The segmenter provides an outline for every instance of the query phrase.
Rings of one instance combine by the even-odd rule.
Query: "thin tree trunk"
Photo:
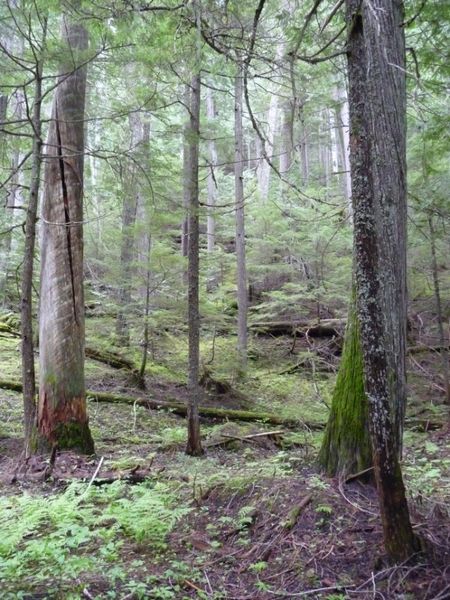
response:
[[[192,78],[191,88],[189,147],[189,205],[188,264],[188,340],[189,346],[188,355],[188,411],[187,415],[188,425],[188,435],[186,453],[195,456],[200,456],[204,452],[201,445],[199,416],[198,409],[200,402],[199,369],[200,347],[199,282],[199,184],[198,180],[199,168],[200,105],[201,80],[199,73]]]
[[[207,183],[208,200],[207,215],[207,249],[208,253],[213,252],[215,247],[215,214],[214,216],[217,194],[217,190],[214,172],[217,162],[217,153],[215,141],[212,139],[208,141],[209,164]],[[206,96],[206,111],[208,120],[211,125],[215,118],[215,111],[214,102],[212,94],[212,91],[208,86]]]
[[[245,241],[245,216],[242,157],[243,153],[242,101],[243,95],[243,82],[242,65],[239,64],[238,70],[235,80],[235,127],[234,131],[235,141],[235,194],[236,240],[237,282],[238,322],[237,326],[238,342],[237,346],[239,362],[239,369],[245,373],[247,360],[247,314],[248,306],[246,260]]]
[[[280,150],[279,169],[281,174],[284,175],[289,172],[291,166],[292,160],[293,136],[293,118],[292,101],[284,101],[282,108],[282,122],[281,131]]]
[[[127,316],[130,310],[133,268],[132,267],[135,245],[135,227],[139,196],[137,180],[137,167],[135,161],[138,160],[139,148],[142,143],[142,123],[138,113],[129,113],[129,127],[131,134],[131,153],[133,157],[128,166],[127,171],[122,181],[123,190],[122,231],[120,266],[120,285],[118,297],[119,307],[116,322],[116,337],[119,345],[128,346],[130,342],[129,322]]]
[[[298,104],[298,113],[300,125],[300,137],[298,145],[299,150],[300,166],[300,172],[302,180],[303,185],[306,186],[308,185],[309,177],[309,157],[308,134],[305,117],[304,108],[304,104],[302,100]]]
[[[23,399],[24,409],[24,448],[26,458],[36,449],[36,389],[33,338],[32,315],[32,292],[36,230],[36,224],[42,160],[42,123],[41,119],[43,62],[41,57],[37,62],[35,72],[35,84],[33,108],[33,130],[32,167],[28,205],[26,214],[25,231],[25,243],[21,284],[21,341]],[[43,34],[42,46],[45,46],[47,19],[42,18]]]
[[[272,162],[272,157],[274,148],[274,144],[278,115],[278,97],[274,92],[271,97],[267,118],[267,134],[266,138],[267,144],[265,150],[268,157]],[[269,194],[271,167],[265,158],[263,157],[260,167],[259,174],[259,190],[262,200],[267,200]],[[243,157],[243,147],[240,155]]]
[[[150,302],[150,293],[151,271],[150,264],[151,266],[151,237],[149,232],[147,238],[148,246],[147,250],[146,285],[145,303],[144,314],[144,325],[142,351],[142,358],[139,373],[140,380],[142,384],[140,388],[145,389],[145,374],[149,343],[149,324]]]
[[[40,313],[40,371],[38,429],[47,446],[76,449],[85,453],[93,453],[94,446],[88,423],[85,394],[84,361],[85,328],[84,324],[83,261],[83,205],[84,121],[86,78],[86,66],[78,67],[88,46],[88,36],[85,28],[71,17],[64,15],[62,21],[62,36],[66,49],[61,67],[61,74],[55,94],[48,138],[42,218]],[[72,2],[73,9],[79,4]]]
[[[338,104],[336,111],[336,118],[342,169],[344,172],[344,195],[350,216],[352,209],[351,204],[351,180],[349,148],[349,113],[347,96],[345,91],[338,88],[336,91],[336,100]]]
[[[191,117],[190,113],[191,107],[191,95],[192,93],[190,84],[186,84],[184,90],[183,101],[187,111],[187,118],[183,130],[183,212],[184,212],[181,230],[181,254],[184,258],[188,256],[188,238],[189,232],[188,230],[190,194],[190,181],[191,173],[190,154],[191,142],[188,136],[192,135],[191,128]],[[183,277],[186,278],[185,272]]]
[[[346,16],[348,24],[348,46],[349,95],[351,134],[351,161],[353,192],[354,234],[358,306],[364,367],[365,390],[368,398],[369,424],[373,452],[375,480],[377,485],[386,552],[393,562],[404,561],[417,551],[418,545],[411,525],[399,460],[404,409],[405,384],[406,300],[405,288],[406,240],[405,74],[402,3],[385,0],[375,0],[361,7],[359,0],[346,0]]]
[[[433,281],[438,323],[439,341],[441,348],[442,372],[446,396],[446,404],[450,405],[450,387],[449,364],[448,341],[445,336],[443,324],[443,318],[438,268],[436,254],[436,236],[432,214],[430,214],[428,218],[428,222],[430,234],[430,240],[432,264]]]

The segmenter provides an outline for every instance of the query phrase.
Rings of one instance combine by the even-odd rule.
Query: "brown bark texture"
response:
[[[200,75],[194,75],[191,81],[190,122],[189,143],[189,175],[188,184],[189,194],[188,217],[188,326],[188,389],[189,395],[187,416],[188,426],[188,435],[186,453],[197,457],[203,453],[200,436],[200,429],[198,408],[200,400],[199,369],[200,347],[199,282],[199,184],[198,180],[199,168],[200,107],[200,100],[201,82]],[[188,171],[186,167],[186,176]]]
[[[88,37],[85,27],[65,14],[62,19],[62,36],[65,47],[58,84],[55,93],[46,149],[42,221],[40,308],[39,337],[40,343],[40,376],[38,418],[38,427],[44,446],[57,446],[61,448],[73,448],[86,453],[93,453],[94,446],[89,428],[85,397],[84,352],[83,235],[83,206],[84,116],[86,81],[86,66],[81,66],[88,46]]]
[[[369,1],[347,0],[349,97],[350,113],[351,160],[357,295],[364,368],[364,381],[368,402],[369,424],[373,453],[375,479],[377,485],[386,551],[392,561],[399,562],[409,558],[417,549],[417,541],[412,530],[399,461],[406,394],[405,360],[406,350],[406,191],[405,119],[406,111],[404,31],[401,25],[403,21],[403,3],[398,0],[373,0]]]
[[[36,232],[36,223],[42,161],[42,142],[41,101],[43,67],[42,60],[38,60],[36,65],[35,92],[33,107],[33,128],[34,132],[32,154],[32,168],[29,197],[25,225],[25,243],[21,285],[21,341],[23,397],[24,411],[24,431],[25,455],[27,456],[35,449],[33,448],[36,438],[36,389],[33,338],[32,313],[32,291],[34,264],[34,256]]]
[[[247,322],[248,304],[246,258],[245,241],[245,216],[243,174],[243,134],[242,113],[243,91],[243,74],[242,65],[239,65],[238,72],[235,78],[235,121],[234,130],[235,152],[234,156],[235,160],[235,214],[236,226],[235,231],[237,271],[237,287],[238,321],[237,326],[238,342],[237,346],[239,363],[239,368],[243,373],[246,369],[247,357]]]

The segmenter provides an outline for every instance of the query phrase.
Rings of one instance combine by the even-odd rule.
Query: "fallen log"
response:
[[[286,520],[282,525],[284,529],[288,530],[292,530],[295,526],[300,516],[303,512],[306,507],[310,504],[313,498],[312,494],[305,497],[300,501],[298,505],[294,506],[290,511]]]
[[[199,415],[206,418],[235,421],[252,422],[260,421],[269,424],[277,425],[291,429],[302,427],[315,431],[323,430],[326,423],[316,422],[305,422],[300,419],[284,418],[272,413],[211,407],[199,406]],[[87,390],[86,397],[101,403],[115,403],[141,406],[155,410],[167,411],[180,416],[186,416],[187,408],[184,403],[175,401],[163,402],[148,398],[119,395],[106,392]],[[422,418],[407,418],[405,423],[408,428],[416,428],[423,431],[437,430],[447,425],[444,421],[433,421]],[[7,380],[0,380],[0,388],[17,392],[22,392],[22,382]]]
[[[410,346],[407,350],[407,354],[417,354],[431,352],[442,352],[440,351],[445,350],[449,351],[450,350],[450,346],[435,345],[431,346],[425,345],[418,345],[414,346]]]
[[[213,441],[206,444],[207,448],[216,446],[225,445],[234,441],[246,442],[250,443],[254,441],[265,437],[279,441],[281,436],[286,432],[283,430],[277,430],[275,431],[270,431],[260,432],[243,436],[222,433],[220,434],[224,439]]]
[[[85,353],[86,357],[90,358],[99,362],[101,362],[110,366],[117,369],[126,369],[131,371],[135,371],[137,370],[135,366],[132,361],[122,356],[117,353],[109,351],[99,350],[89,347],[85,347]]]
[[[319,322],[315,321],[293,320],[270,321],[264,322],[255,322],[249,325],[249,329],[257,335],[270,335],[275,337],[283,335],[316,338],[342,336],[346,323],[346,319],[324,319]]]
[[[249,324],[249,329],[258,335],[268,335],[277,336],[286,335],[291,336],[301,327],[307,326],[308,322],[304,321],[280,320],[282,321],[275,321],[257,322]]]
[[[252,422],[258,421],[273,425],[277,425],[292,429],[297,429],[303,427],[312,430],[321,430],[325,427],[325,423],[315,422],[304,422],[300,419],[284,418],[270,413],[253,411],[220,408],[203,406],[199,406],[199,415],[206,418],[235,421]],[[90,390],[86,390],[86,396],[90,399],[100,402],[125,404],[141,406],[152,409],[167,411],[180,416],[186,416],[187,412],[187,408],[185,404],[181,402],[173,401],[163,402],[148,398],[137,397],[118,395],[106,392],[101,392]],[[22,386],[21,382],[4,380],[0,380],[0,388],[6,389],[18,392],[22,392]]]

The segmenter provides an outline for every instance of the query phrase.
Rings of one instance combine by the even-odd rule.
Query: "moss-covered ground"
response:
[[[69,452],[60,453],[48,477],[43,476],[49,460],[33,459],[25,466],[18,460],[22,448],[21,395],[0,389],[0,598],[134,598],[169,599],[207,598],[230,600],[307,597],[334,600],[349,598],[445,598],[450,589],[450,574],[444,565],[450,561],[450,440],[448,432],[407,426],[403,466],[415,528],[436,551],[434,558],[421,557],[414,563],[392,568],[383,563],[382,537],[374,488],[358,481],[347,484],[325,477],[317,471],[315,461],[323,432],[308,429],[309,422],[326,422],[335,375],[310,368],[282,374],[300,358],[290,353],[291,340],[283,338],[255,338],[251,341],[248,377],[238,378],[233,361],[235,340],[231,337],[206,335],[202,344],[203,365],[216,380],[229,382],[253,410],[263,410],[304,422],[296,429],[277,435],[242,442],[238,438],[272,429],[263,423],[202,421],[202,435],[207,451],[203,459],[185,456],[185,419],[172,414],[124,404],[89,403],[90,423],[97,455],[83,458]],[[167,333],[154,338],[146,372],[147,391],[138,393],[185,400],[187,344],[184,336]],[[441,396],[415,371],[411,372],[410,415],[429,422],[443,421],[445,414]],[[86,360],[86,376],[89,388],[133,395],[129,374],[96,361]],[[0,338],[0,379],[20,379],[19,340],[5,335]],[[113,350],[112,321],[106,317],[87,320],[87,344],[100,349]],[[138,365],[141,353],[138,346],[125,354]],[[128,481],[141,474],[141,482]]]

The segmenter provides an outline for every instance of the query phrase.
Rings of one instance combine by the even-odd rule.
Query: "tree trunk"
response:
[[[150,291],[151,275],[151,237],[149,232],[147,238],[148,247],[147,252],[146,286],[145,295],[144,320],[144,325],[142,349],[142,358],[139,373],[141,384],[141,389],[145,389],[145,374],[147,361],[149,342],[149,324],[150,302],[150,297],[151,289]]]
[[[198,407],[200,402],[199,369],[200,316],[199,311],[199,184],[198,180],[199,170],[200,105],[201,80],[199,74],[192,77],[191,86],[189,148],[189,171],[188,188],[189,192],[188,221],[188,340],[189,347],[188,354],[188,392],[189,396],[187,417],[188,423],[188,433],[186,453],[193,456],[198,456],[204,453],[201,444]]]
[[[291,166],[292,160],[293,136],[293,110],[292,101],[287,100],[282,104],[282,119],[281,134],[280,147],[279,170],[281,175],[286,175],[289,171]]]
[[[245,216],[242,157],[243,153],[242,99],[243,97],[243,82],[242,65],[239,65],[237,74],[235,78],[235,127],[234,131],[235,141],[235,196],[236,240],[237,282],[238,324],[237,330],[238,338],[237,348],[238,352],[239,368],[241,372],[245,372],[247,360],[247,310],[248,306],[247,285],[246,260],[245,243]]]
[[[405,276],[406,264],[406,217],[405,92],[403,6],[401,1],[377,0],[361,5],[360,0],[346,0],[346,16],[348,24],[348,47],[349,97],[351,133],[351,158],[357,297],[364,368],[364,383],[368,400],[369,424],[373,453],[375,479],[377,485],[386,551],[393,562],[404,561],[415,553],[418,546],[411,525],[399,460],[405,400],[406,296]]]
[[[93,453],[94,445],[89,428],[85,396],[84,355],[83,232],[83,206],[84,119],[86,76],[86,67],[77,67],[88,45],[87,32],[82,25],[65,15],[62,21],[62,35],[66,48],[53,104],[52,117],[49,127],[42,217],[40,312],[40,379],[38,421],[38,429],[47,446],[76,449],[85,453]]]
[[[131,291],[133,270],[132,266],[135,246],[135,227],[139,195],[137,179],[138,168],[136,164],[143,139],[143,130],[139,113],[129,113],[129,128],[131,133],[130,146],[130,151],[132,158],[128,164],[127,171],[122,181],[123,190],[122,231],[120,267],[120,285],[118,297],[119,306],[116,323],[116,334],[118,345],[129,346],[130,340],[129,326],[127,315],[130,311],[131,299]]]
[[[308,135],[304,111],[304,104],[302,100],[298,104],[298,113],[300,125],[300,136],[298,144],[300,163],[300,173],[303,185],[307,187],[309,179],[309,158]]]
[[[430,214],[428,220],[430,235],[430,240],[432,264],[433,281],[438,321],[439,342],[441,347],[442,371],[446,396],[446,404],[450,405],[450,387],[449,364],[448,341],[445,336],[443,324],[443,319],[440,286],[438,274],[438,268],[436,254],[436,237],[432,214]]]
[[[339,475],[345,477],[352,473],[360,472],[372,465],[372,454],[368,426],[368,420],[367,399],[364,391],[363,362],[356,305],[356,294],[354,294],[350,306],[344,345],[341,362],[333,394],[331,409],[319,456],[319,465],[331,476]]]
[[[184,89],[183,102],[187,112],[187,118],[183,130],[183,213],[184,211],[181,232],[181,254],[184,258],[188,256],[188,237],[189,233],[188,229],[190,194],[190,184],[191,170],[190,155],[191,141],[189,137],[191,134],[191,117],[190,113],[191,107],[191,97],[192,93],[190,84],[186,84]]]
[[[23,265],[21,281],[21,341],[23,398],[24,410],[24,441],[25,457],[29,456],[36,448],[36,389],[32,321],[32,292],[36,230],[36,225],[42,158],[42,124],[41,117],[42,99],[42,82],[43,66],[42,59],[37,59],[33,109],[33,130],[32,167],[29,196],[25,227],[25,243]],[[42,21],[44,27],[42,44],[44,47],[47,22],[46,17]]]
[[[342,169],[344,172],[344,195],[350,216],[352,211],[351,202],[351,181],[349,147],[349,112],[347,95],[345,89],[337,88],[336,93],[336,99],[338,103],[336,111],[336,117]]]
[[[217,189],[214,172],[217,162],[217,153],[215,141],[211,138],[208,143],[209,165],[207,183],[208,200],[207,215],[207,249],[208,253],[214,252],[215,242],[215,218],[214,214],[217,194]],[[215,111],[214,102],[211,89],[207,87],[206,101],[207,117],[210,125],[212,124],[215,118]]]
[[[272,93],[267,118],[267,134],[266,139],[267,143],[265,149],[268,158],[272,161],[273,157],[274,143],[277,124],[278,112],[278,97],[276,93]],[[260,195],[263,201],[267,200],[269,194],[271,167],[265,158],[263,156],[260,166],[258,175]],[[243,150],[241,154],[243,157]]]

